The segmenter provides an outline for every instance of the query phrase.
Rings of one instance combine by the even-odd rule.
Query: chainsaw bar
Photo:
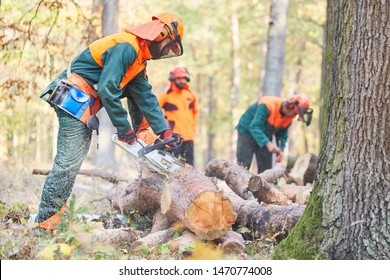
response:
[[[145,165],[150,169],[155,172],[157,172],[166,176],[174,171],[179,168],[183,167],[183,164],[171,154],[165,151],[160,149],[162,145],[154,144],[148,145],[141,140],[136,140],[133,144],[129,144],[118,140],[117,134],[112,135],[112,141],[117,145],[123,149],[134,159],[140,162]]]

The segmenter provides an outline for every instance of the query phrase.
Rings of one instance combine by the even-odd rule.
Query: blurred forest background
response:
[[[168,72],[175,66],[186,66],[191,74],[190,86],[198,95],[200,106],[199,124],[195,144],[195,155],[196,167],[201,171],[211,158],[235,160],[235,127],[241,114],[262,95],[267,49],[267,38],[271,17],[271,0],[221,0],[119,1],[117,24],[118,30],[149,21],[152,15],[162,11],[170,11],[180,15],[185,25],[184,42],[184,55],[173,59],[150,61],[147,68],[149,80],[156,95],[164,91],[168,84]],[[44,178],[32,175],[32,168],[50,168],[55,151],[57,121],[54,111],[39,98],[39,94],[58,73],[67,67],[73,58],[91,42],[103,36],[102,21],[103,1],[91,0],[53,1],[45,0],[22,1],[18,0],[1,0],[0,5],[0,68],[0,176],[1,200],[6,199],[5,193],[17,188],[25,188],[24,196],[39,196]],[[292,124],[286,155],[297,156],[307,152],[318,154],[320,149],[321,70],[326,6],[326,0],[298,0],[289,2],[286,33],[282,96],[287,98],[295,94],[305,94],[310,98],[314,112],[312,124],[308,127],[297,121]],[[115,149],[115,157],[96,152],[96,145],[92,144],[88,160],[82,165],[91,168],[106,168],[113,171],[127,169],[130,161],[122,151]],[[100,147],[110,143],[110,136],[101,134],[99,138]],[[37,206],[37,201],[32,202]]]

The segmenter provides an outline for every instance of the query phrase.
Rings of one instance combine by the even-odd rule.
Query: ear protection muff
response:
[[[165,24],[164,27],[162,31],[160,33],[154,40],[156,42],[160,42],[164,40],[168,35],[169,37],[171,33],[169,29]]]

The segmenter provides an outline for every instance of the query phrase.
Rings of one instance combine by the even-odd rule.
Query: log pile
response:
[[[109,180],[117,185],[108,197],[114,208],[119,210],[123,214],[128,214],[136,211],[142,215],[148,215],[154,219],[149,233],[140,234],[126,229],[101,231],[98,234],[100,241],[120,245],[127,244],[131,250],[136,251],[145,246],[151,248],[161,244],[168,244],[170,249],[179,253],[185,258],[197,255],[191,248],[205,242],[209,244],[216,244],[220,251],[224,254],[242,255],[245,247],[245,242],[242,235],[233,230],[238,227],[245,227],[256,233],[256,236],[272,236],[276,242],[283,239],[302,216],[311,188],[315,172],[316,158],[313,154],[298,158],[294,166],[288,174],[283,164],[276,164],[275,167],[260,174],[254,174],[233,162],[224,160],[214,160],[210,161],[203,174],[188,165],[172,173],[168,177],[142,170],[140,177],[131,182],[115,178]],[[178,232],[182,233],[180,237],[174,238]],[[38,174],[45,174],[40,169]]]

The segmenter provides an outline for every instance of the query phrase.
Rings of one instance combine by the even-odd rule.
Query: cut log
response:
[[[169,222],[180,222],[183,226],[196,234],[199,239],[206,240],[213,240],[225,235],[235,222],[236,216],[232,205],[228,198],[224,197],[214,184],[211,178],[205,176],[196,170],[192,166],[188,166],[178,169],[167,177],[154,173],[148,178],[139,179],[138,181],[126,186],[121,185],[114,191],[110,198],[114,207],[118,208],[124,213],[137,210],[142,214],[147,211],[154,213],[160,208],[162,213],[168,218]]]
[[[282,176],[286,174],[286,168],[280,163],[276,163],[274,167],[271,169],[266,170],[259,174],[258,175],[259,177],[269,183],[276,183]]]
[[[237,164],[230,161],[224,160],[211,160],[207,165],[205,171],[205,175],[209,177],[215,177],[226,182],[226,183],[235,193],[241,197],[245,197],[248,190],[248,184],[249,180],[253,175],[253,174],[241,166]]]
[[[238,255],[243,253],[245,248],[245,242],[241,234],[238,233],[233,231],[229,231],[225,236],[221,238],[220,242],[221,246],[224,251],[225,254],[233,254]]]
[[[258,199],[259,202],[264,202],[268,204],[285,205],[289,205],[291,202],[287,196],[283,193],[268,183],[266,181],[262,180],[260,176],[254,176],[249,180],[248,184],[249,190],[253,193],[254,197]]]
[[[207,177],[195,170],[190,165],[177,170],[170,175],[164,189],[161,200],[161,212],[166,215],[170,221],[180,221],[184,227],[195,233],[197,237],[203,240],[213,240],[223,236],[227,233],[236,220],[237,216],[229,199],[222,194],[217,188],[215,184]]]
[[[137,240],[131,244],[130,249],[132,251],[137,251],[142,249],[142,247],[152,248],[160,244],[162,244],[166,243],[170,240],[171,240],[175,232],[173,228],[168,229],[149,234]]]
[[[300,219],[305,209],[305,205],[292,204],[287,206],[271,205],[261,205],[256,199],[245,200],[233,192],[224,181],[218,181],[218,188],[225,193],[223,194],[228,197],[232,203],[237,214],[236,226],[244,226],[257,232],[263,236],[276,236],[277,240],[281,240],[287,235],[289,231]]]
[[[285,168],[280,164],[275,165],[274,169],[267,170],[259,175],[255,175],[237,164],[230,161],[222,160],[212,160],[206,167],[205,176],[215,177],[226,182],[226,183],[236,194],[245,199],[252,198],[246,194],[251,193],[253,197],[257,198],[259,202],[263,202],[269,204],[288,205],[290,202],[286,196],[271,185],[269,182],[274,182],[285,173]]]
[[[161,210],[158,210],[153,217],[153,221],[152,228],[150,233],[154,233],[160,231],[168,229],[171,225],[172,224],[165,215],[161,213]]]
[[[305,204],[308,202],[312,189],[312,185],[308,183],[306,186],[300,186],[293,184],[286,184],[282,186],[281,185],[280,191],[287,195],[294,203],[301,204]]]
[[[189,230],[185,230],[181,236],[168,242],[169,249],[172,251],[176,251],[183,255],[185,257],[191,256],[195,248],[196,244],[201,242],[194,233],[190,232]]]
[[[147,182],[142,180],[138,180],[129,184],[127,183],[121,183],[108,194],[108,199],[111,201],[112,205],[115,209],[119,209],[122,214],[128,214],[132,212],[137,211],[142,215],[148,215],[152,216],[159,209],[160,205],[160,191],[158,187],[151,187],[154,183],[147,184]]]
[[[313,183],[315,177],[318,158],[316,155],[310,153],[306,153],[298,158],[290,172],[288,173],[288,177],[291,179],[298,185],[304,186],[307,183]]]
[[[97,229],[93,231],[93,235],[96,237],[98,242],[107,244],[111,244],[117,246],[130,246],[134,241],[138,239],[142,236],[142,232],[135,230],[131,228],[109,229],[106,229],[100,228],[102,229]]]

